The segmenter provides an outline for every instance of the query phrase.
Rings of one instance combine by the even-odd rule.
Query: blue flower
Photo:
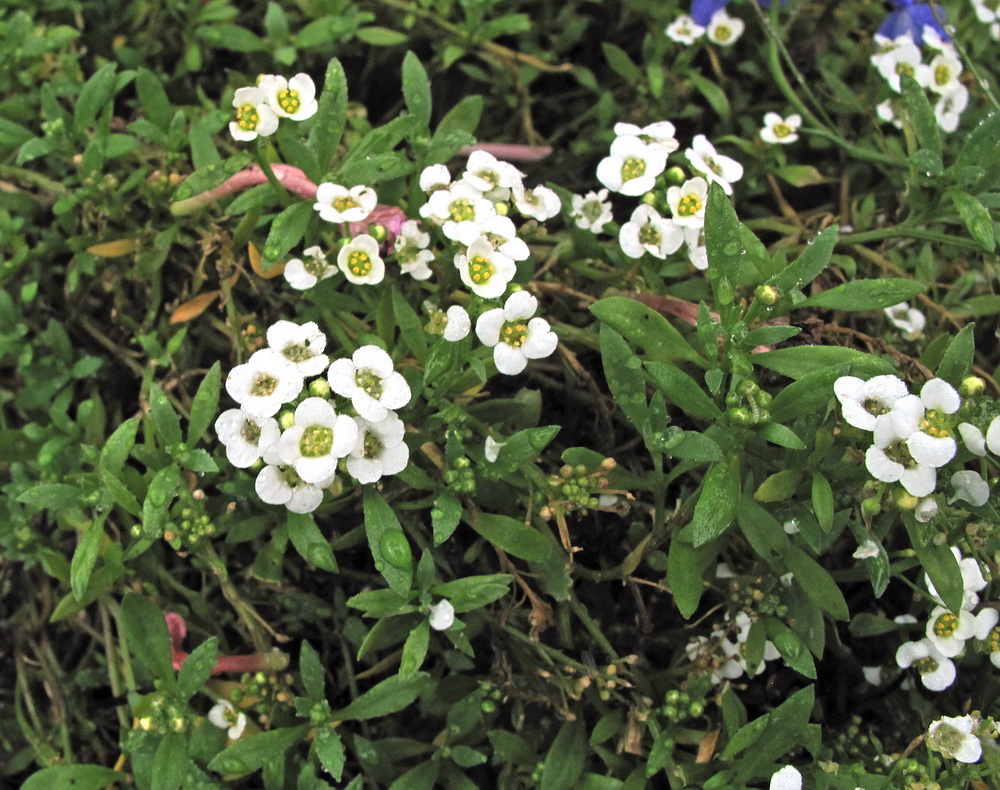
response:
[[[917,44],[923,44],[923,31],[925,27],[931,27],[936,31],[943,41],[951,41],[949,37],[929,4],[917,2],[913,0],[889,0],[895,9],[889,14],[878,29],[878,34],[893,39],[906,35],[910,36]],[[944,18],[944,11],[939,9],[942,18]]]
[[[728,4],[729,0],[693,0],[692,5],[691,16],[698,25],[707,26],[716,12],[725,8]],[[770,8],[771,0],[758,0],[759,4],[765,9]],[[786,0],[782,0],[782,5],[785,1]]]

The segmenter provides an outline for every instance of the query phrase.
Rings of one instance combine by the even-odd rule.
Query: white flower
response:
[[[769,786],[769,790],[802,790],[802,778],[801,774],[794,766],[786,765],[774,774],[771,779]]]
[[[986,445],[990,452],[996,455],[1000,455],[1000,415],[993,418],[988,427],[987,432],[985,437]]]
[[[880,52],[872,56],[871,61],[876,68],[888,82],[893,91],[900,92],[900,76],[905,73],[912,77],[923,87],[927,87],[931,80],[930,68],[922,63],[922,52],[909,35],[904,35],[889,43],[883,44]],[[887,39],[875,39],[883,41]]]
[[[707,247],[705,243],[704,232],[704,227],[684,227],[683,229],[688,251],[689,260],[696,269],[703,271],[708,268],[708,262]]]
[[[982,757],[982,744],[978,737],[973,734],[974,722],[970,715],[959,717],[942,717],[933,722],[928,728],[927,743],[929,747],[962,763],[977,763]]]
[[[866,452],[865,464],[869,472],[875,479],[889,483],[900,482],[909,494],[922,498],[933,492],[936,484],[936,466],[921,463],[913,457],[913,451],[909,441],[912,432],[899,432],[887,414],[877,419],[874,434],[874,443]]]
[[[665,33],[667,37],[676,42],[686,45],[691,45],[705,33],[705,28],[697,24],[690,15],[684,14],[677,18],[665,28]]]
[[[853,376],[842,376],[834,382],[834,392],[841,404],[843,418],[848,424],[863,430],[874,430],[877,416],[888,412],[896,401],[908,394],[908,389],[904,381],[892,375],[880,375],[866,381]]]
[[[926,324],[926,317],[920,310],[910,307],[909,303],[904,302],[884,309],[884,313],[891,324],[903,332],[903,337],[908,340],[914,340],[920,337]]]
[[[337,269],[328,263],[322,248],[318,246],[312,246],[303,251],[304,259],[295,258],[288,261],[283,272],[285,278],[292,287],[298,290],[305,290],[314,286],[321,280],[326,279],[336,273]]]
[[[544,221],[558,215],[561,208],[561,200],[555,192],[547,187],[540,185],[530,189],[525,189],[519,181],[511,189],[514,205],[523,216],[533,218],[540,222]]]
[[[266,336],[269,347],[278,351],[306,377],[321,375],[329,363],[328,357],[323,353],[328,339],[316,323],[311,321],[301,325],[285,320],[279,320],[267,330]]]
[[[422,191],[429,194],[439,189],[446,188],[451,185],[451,175],[447,167],[442,164],[436,164],[426,167],[421,173],[419,179],[419,186]]]
[[[973,8],[977,18],[981,23],[988,24],[995,22],[998,18],[997,13],[997,9],[991,7],[987,0],[972,0]]]
[[[798,139],[797,131],[803,122],[800,115],[794,114],[784,118],[775,112],[770,112],[764,115],[764,126],[760,133],[761,140],[770,144],[788,144],[794,142]]]
[[[944,606],[938,606],[932,611],[925,630],[926,637],[943,656],[950,658],[957,656],[964,647],[965,641],[974,636],[976,629],[976,620],[969,610],[962,609],[956,615]]]
[[[903,125],[902,121],[896,117],[895,111],[893,107],[893,103],[891,99],[887,99],[877,105],[875,109],[877,117],[884,123],[890,123],[898,129],[902,129]]]
[[[478,222],[497,213],[493,203],[482,196],[481,192],[468,183],[460,181],[432,192],[427,202],[420,209],[420,215],[432,222],[442,225],[442,231],[446,237],[453,240],[457,240],[458,222]]]
[[[263,468],[255,480],[255,490],[261,500],[268,504],[283,505],[291,512],[301,514],[310,513],[320,505],[323,499],[323,489],[333,483],[334,475],[315,485],[304,482],[291,467],[282,468],[276,465],[270,464]]]
[[[525,369],[528,359],[538,359],[548,356],[554,352],[558,342],[557,337],[545,319],[532,317],[537,309],[537,299],[526,291],[519,291],[508,297],[503,308],[492,309],[479,316],[476,326],[476,333],[483,344],[494,348],[494,361],[499,372],[508,375],[516,375]]]
[[[227,735],[230,740],[239,740],[247,724],[247,718],[245,714],[236,710],[228,700],[221,699],[209,710],[208,717],[210,723],[219,728],[227,730]]]
[[[464,254],[456,254],[454,261],[463,283],[479,296],[486,299],[497,298],[505,292],[510,281],[516,273],[516,264],[510,257],[497,251],[486,237],[481,236],[469,246]]]
[[[610,155],[599,162],[596,172],[598,180],[610,190],[628,196],[638,196],[653,189],[657,177],[665,170],[668,153],[662,147],[646,145],[639,137],[619,136],[611,144]]]
[[[657,146],[665,150],[668,154],[677,150],[680,142],[675,138],[676,130],[674,124],[668,121],[658,121],[640,128],[635,124],[620,122],[615,124],[614,131],[617,136],[630,136],[637,137],[648,146]]]
[[[903,669],[915,666],[920,673],[922,684],[931,691],[942,691],[953,684],[956,674],[954,663],[948,658],[940,654],[928,638],[915,642],[906,642],[898,648],[895,656],[897,665]]]
[[[314,208],[323,220],[335,223],[345,223],[360,222],[366,219],[377,205],[377,194],[372,188],[362,185],[349,188],[329,182],[323,182],[316,188]]]
[[[1000,619],[1000,612],[990,607],[985,607],[976,616],[976,627],[975,638],[983,642],[984,651],[989,652],[991,663],[1000,670],[1000,630],[996,627]]]
[[[430,235],[420,229],[420,223],[415,220],[407,220],[402,225],[399,234],[396,238],[394,244],[395,255],[402,271],[419,280],[429,279],[432,274],[429,265],[434,259],[434,253],[426,249],[430,242]]]
[[[335,474],[338,462],[356,447],[359,433],[357,425],[350,416],[337,414],[331,402],[323,398],[309,397],[302,401],[295,410],[293,426],[284,431],[279,441],[278,448],[281,459],[285,465],[293,466],[297,475],[307,483],[318,485]]]
[[[445,318],[446,322],[444,326],[443,333],[444,339],[450,342],[456,342],[465,338],[471,330],[471,319],[466,309],[459,305],[454,305],[449,307],[445,314]]]
[[[958,430],[964,443],[969,451],[975,455],[982,457],[986,455],[986,440],[981,430],[973,424],[964,422],[958,425]]]
[[[266,94],[269,105],[277,116],[299,121],[303,121],[315,115],[318,109],[318,103],[315,98],[316,90],[313,80],[306,73],[300,73],[287,80],[283,77],[275,75],[263,75],[258,81],[258,87]]]
[[[878,544],[871,540],[865,540],[852,555],[856,559],[864,559],[879,557],[879,549]]]
[[[455,231],[455,240],[468,247],[481,237],[487,239],[494,249],[516,261],[526,260],[530,255],[530,251],[526,243],[516,235],[516,229],[513,222],[509,217],[497,215],[487,217],[478,223],[470,222],[458,222]]]
[[[604,225],[613,220],[612,205],[607,199],[608,189],[602,189],[597,192],[591,191],[584,195],[574,194],[572,198],[572,208],[570,216],[578,227],[585,230],[589,230],[595,234],[602,232]]]
[[[259,136],[269,136],[275,132],[279,124],[279,119],[268,103],[266,95],[262,90],[256,87],[244,87],[236,90],[233,98],[232,105],[236,110],[236,119],[229,123],[229,130],[235,140],[242,141],[250,141],[255,139]]]
[[[962,112],[966,109],[969,99],[968,89],[962,83],[957,83],[953,90],[943,94],[935,104],[934,111],[940,128],[948,133],[953,132],[957,129]]]
[[[685,238],[684,229],[672,219],[663,218],[653,207],[646,204],[640,204],[633,212],[629,222],[622,225],[619,235],[619,243],[624,253],[631,258],[640,258],[646,252],[659,259],[664,259],[667,255],[677,251],[684,242]]]
[[[939,94],[946,94],[952,92],[961,84],[959,80],[962,70],[961,61],[953,54],[941,53],[931,60],[929,67],[931,74],[931,79],[928,88],[932,91]]]
[[[453,605],[447,599],[443,599],[436,604],[430,607],[429,618],[429,622],[432,629],[441,631],[446,630],[451,627],[455,620],[455,610]]]
[[[983,576],[978,561],[973,557],[963,558],[960,550],[956,547],[951,547],[951,551],[958,562],[963,582],[963,598],[962,609],[971,610],[978,604],[979,600],[977,593],[986,587],[987,582]],[[923,577],[931,597],[939,604],[943,605],[935,587],[927,574]]]
[[[685,155],[693,169],[707,177],[709,183],[716,182],[720,184],[728,196],[733,192],[731,184],[741,179],[744,172],[743,166],[734,159],[717,153],[715,148],[704,135],[699,134],[693,138],[691,147],[685,151]]]
[[[346,463],[347,471],[362,484],[374,483],[384,476],[396,474],[406,468],[409,460],[409,449],[403,440],[405,429],[403,422],[391,411],[381,422],[374,423],[360,417],[354,418],[360,432],[357,444],[348,457]]]
[[[384,262],[379,253],[379,244],[375,238],[367,234],[358,234],[349,243],[340,249],[337,260],[338,266],[348,280],[355,284],[376,285],[384,279],[385,271]]]
[[[951,480],[952,487],[956,490],[954,495],[949,501],[949,505],[960,499],[978,507],[982,506],[988,501],[990,492],[989,484],[984,480],[980,474],[974,471],[963,470],[953,474]]]
[[[510,189],[520,182],[523,174],[511,164],[497,159],[491,154],[482,150],[476,150],[471,153],[461,180],[471,185],[482,193],[486,193],[497,187]]]
[[[745,24],[741,19],[729,16],[724,9],[719,9],[712,17],[707,28],[707,38],[714,43],[723,46],[729,46],[735,43],[741,36],[745,28]]]
[[[225,445],[227,458],[235,468],[248,468],[260,458],[265,448],[277,442],[280,435],[280,429],[276,420],[272,418],[253,418],[240,409],[230,409],[222,413],[217,419],[214,426],[219,439]]]
[[[499,455],[500,449],[507,443],[495,441],[491,436],[487,436],[484,445],[484,457],[491,463],[495,463]]]
[[[671,186],[667,191],[667,202],[673,216],[673,220],[679,225],[692,228],[702,228],[704,224],[704,217],[707,200],[708,184],[704,178],[697,177],[686,180],[682,186]]]
[[[372,423],[378,423],[387,417],[389,411],[403,407],[411,400],[410,388],[403,376],[394,370],[392,359],[385,350],[373,345],[365,345],[357,349],[350,359],[338,359],[331,364],[328,374],[329,384],[335,393],[351,399],[354,408],[360,416]]]
[[[937,516],[939,508],[937,501],[931,498],[922,499],[914,510],[914,515],[917,521],[921,523],[927,523]]]
[[[230,396],[253,418],[261,418],[273,416],[283,404],[294,400],[302,390],[304,376],[281,353],[273,349],[261,349],[253,354],[247,362],[233,368],[227,376],[226,389]]]

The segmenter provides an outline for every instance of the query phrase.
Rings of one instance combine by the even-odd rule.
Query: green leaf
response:
[[[908,159],[909,164],[919,172],[927,176],[936,178],[940,176],[944,173],[944,166],[940,154],[926,149],[919,149],[911,154]]]
[[[796,433],[786,426],[779,423],[770,422],[765,424],[759,428],[759,434],[770,443],[789,449],[799,450],[806,449],[806,445]]]
[[[921,564],[934,586],[941,601],[953,612],[959,612],[962,607],[965,592],[963,579],[958,561],[948,546],[921,544],[917,541],[913,530],[907,521],[907,526],[913,547]]]
[[[850,617],[848,606],[839,587],[827,571],[795,544],[791,544],[785,556],[788,567],[803,590],[819,607],[837,619],[847,621]]]
[[[73,126],[74,132],[81,137],[95,121],[97,117],[111,100],[114,95],[116,87],[116,75],[117,63],[109,62],[92,75],[83,86],[75,103]]]
[[[774,174],[791,185],[797,187],[803,187],[828,183],[831,179],[824,176],[814,167],[810,165],[788,165],[775,168]]]
[[[737,764],[737,771],[731,783],[736,786],[744,786],[750,777],[773,772],[773,764],[781,756],[796,746],[801,744],[808,733],[808,724],[815,701],[814,686],[809,686],[794,693],[776,709],[765,715],[767,722],[759,738],[752,741],[756,748],[747,753]]]
[[[70,577],[72,591],[77,600],[82,600],[98,556],[101,543],[101,539],[104,535],[103,525],[104,521],[103,517],[92,520],[72,557]]]
[[[737,280],[744,251],[740,235],[740,224],[735,211],[721,184],[714,182],[710,185],[705,214],[705,237],[709,266],[710,279],[717,301],[720,296],[718,288],[722,278],[726,278],[730,286]]]
[[[670,541],[668,556],[667,581],[681,615],[686,619],[690,618],[696,610],[704,588],[703,575],[708,565],[715,561],[716,548],[711,544],[696,548],[687,541],[676,537]]]
[[[993,161],[997,147],[1000,146],[1000,113],[993,112],[978,124],[967,137],[955,164],[962,167],[974,166],[979,167],[985,162]]]
[[[164,447],[170,447],[181,444],[182,436],[179,418],[166,396],[157,385],[151,383],[149,396],[150,402],[150,410],[158,437],[161,439]]]
[[[596,302],[589,309],[599,320],[617,332],[625,339],[643,349],[649,359],[668,362],[677,360],[692,361],[704,366],[705,360],[667,319],[651,308],[636,300],[625,297],[609,297]]]
[[[437,786],[437,781],[443,760],[430,759],[413,767],[401,775],[389,786],[388,790],[433,790]]]
[[[413,677],[422,665],[428,650],[430,631],[429,621],[425,619],[414,628],[407,637],[403,647],[398,676],[402,681]]]
[[[695,431],[683,431],[681,440],[675,444],[672,439],[662,444],[660,448],[667,457],[704,463],[712,463],[722,461],[725,457],[719,445],[706,434]]]
[[[139,68],[136,75],[136,88],[139,99],[148,118],[163,131],[168,130],[173,113],[173,108],[159,78],[151,71],[145,68]]]
[[[418,58],[412,51],[408,51],[404,57],[402,69],[402,87],[404,100],[408,111],[417,118],[419,125],[423,128],[429,128],[432,106],[431,86],[426,71]]]
[[[152,766],[152,776],[151,790],[179,790],[185,780],[188,769],[187,750],[187,742],[184,735],[174,732],[166,732],[156,751]]]
[[[767,346],[776,344],[801,334],[801,328],[790,326],[764,326],[748,332],[741,344],[743,348],[753,349],[761,345]]]
[[[604,56],[611,69],[630,83],[637,84],[643,82],[643,73],[635,64],[622,48],[608,41],[602,41],[601,46]]]
[[[336,169],[338,182],[349,186],[368,179],[360,179],[350,171],[366,167],[366,162],[379,155],[387,155],[403,140],[413,134],[419,124],[413,115],[400,115],[382,126],[370,131],[355,144]]]
[[[460,521],[462,513],[462,505],[456,494],[449,490],[445,490],[435,499],[431,515],[434,545],[438,546],[445,542],[454,532]]]
[[[336,572],[338,568],[330,543],[316,524],[312,514],[298,514],[288,511],[286,523],[289,537],[298,554],[308,562],[310,566],[316,567],[329,572]]]
[[[797,379],[815,371],[835,365],[850,364],[852,374],[866,379],[875,375],[895,373],[892,365],[884,360],[854,349],[835,346],[795,346],[754,354],[750,357],[753,363],[777,372],[790,378]]]
[[[65,484],[52,483],[37,485],[20,494],[17,498],[17,502],[30,505],[36,508],[57,511],[77,506],[82,496],[82,491],[76,486]]]
[[[750,497],[744,496],[741,501],[737,516],[738,525],[752,548],[756,553],[773,567],[784,570],[780,562],[789,548],[790,542],[782,526],[773,516]]]
[[[490,574],[466,577],[437,585],[431,588],[431,592],[435,595],[447,598],[458,614],[478,609],[506,595],[513,578],[508,574]]]
[[[940,131],[934,111],[924,90],[913,77],[901,74],[900,85],[904,103],[909,119],[921,148],[927,149],[935,153],[940,154],[942,150]]]
[[[736,514],[740,498],[740,465],[738,455],[732,454],[725,460],[710,467],[705,477],[701,492],[695,507],[692,520],[680,533],[682,537],[691,541],[695,548],[702,546],[720,535],[732,524]]]
[[[414,701],[424,688],[429,678],[428,673],[418,672],[412,677],[405,679],[395,676],[382,681],[360,696],[343,709],[333,713],[334,720],[364,720],[389,715],[406,707]]]
[[[701,93],[712,109],[727,124],[732,114],[730,103],[725,92],[716,82],[703,76],[694,70],[685,74],[697,91]]]
[[[945,351],[940,363],[935,374],[957,388],[969,372],[973,363],[975,350],[974,323],[970,323],[963,327],[952,340]]]
[[[806,300],[800,306],[818,307],[849,311],[862,311],[886,308],[911,299],[915,296],[926,291],[926,287],[921,283],[911,280],[895,278],[882,278],[867,280],[857,280],[841,284]]]
[[[203,687],[210,677],[215,666],[218,655],[218,641],[216,637],[212,637],[201,644],[197,646],[181,665],[178,676],[178,693],[185,700],[189,699]]]
[[[177,685],[172,665],[171,644],[164,614],[149,598],[132,592],[126,592],[121,605],[121,628],[130,650],[164,686],[168,691],[173,691]]]
[[[269,45],[261,38],[246,28],[230,23],[219,23],[210,25],[201,25],[195,29],[195,34],[200,38],[215,47],[232,51],[247,53],[268,51]]]
[[[777,287],[782,294],[786,294],[790,291],[800,289],[815,278],[828,264],[837,240],[838,226],[831,226],[813,239],[798,258],[772,277],[767,284]]]
[[[316,754],[323,766],[331,775],[335,781],[340,782],[346,758],[345,750],[339,734],[331,725],[325,725],[318,729],[314,742]]]
[[[713,421],[721,416],[722,412],[696,381],[690,376],[671,363],[648,361],[645,366],[665,398],[692,416],[702,420]]]
[[[813,472],[812,479],[811,499],[813,510],[822,529],[829,532],[832,527],[834,514],[834,497],[831,484],[825,476],[817,472]]]
[[[560,430],[560,426],[555,425],[524,429],[517,432],[504,442],[499,450],[497,459],[490,468],[490,472],[501,477],[506,477],[512,474],[523,465],[532,462],[549,443],[553,440]]]
[[[804,374],[795,381],[781,389],[774,398],[770,406],[772,421],[787,423],[802,415],[817,412],[823,412],[834,395],[833,386],[835,380],[846,374],[849,369],[847,365],[835,365]]]
[[[286,208],[273,219],[263,253],[262,268],[265,272],[277,263],[302,240],[317,215],[311,202],[307,201],[295,202]]]
[[[406,34],[396,30],[380,26],[368,26],[359,28],[356,32],[356,37],[364,43],[374,46],[396,46],[406,43],[407,39]]]
[[[442,118],[433,135],[424,158],[424,165],[447,161],[464,145],[474,141],[472,135],[478,125],[483,107],[483,100],[481,96],[474,95],[464,97]]]
[[[523,738],[515,733],[500,729],[495,729],[487,731],[487,736],[497,757],[502,763],[534,768],[538,761],[538,755],[528,742]]]
[[[953,204],[958,212],[970,234],[987,252],[993,252],[996,247],[995,226],[990,214],[980,201],[968,193],[952,189],[949,194]]]
[[[899,624],[883,616],[865,612],[861,612],[852,618],[849,627],[850,634],[860,637],[882,636],[891,633],[896,633],[901,629]]]
[[[412,550],[398,519],[392,509],[372,486],[366,486],[364,496],[365,530],[376,568],[394,591],[401,595],[409,591],[412,581],[413,565]]]
[[[588,753],[586,736],[582,723],[578,720],[563,722],[546,756],[542,773],[541,790],[567,790],[575,786],[583,771]]]
[[[118,782],[125,782],[126,775],[105,767],[92,765],[62,765],[43,769],[33,774],[21,786],[21,790],[103,790],[107,785]]]
[[[245,168],[251,161],[252,157],[247,152],[240,152],[221,162],[200,167],[183,181],[173,195],[173,201],[180,201],[201,193],[219,185],[237,172]]]
[[[769,640],[774,644],[784,661],[790,668],[811,679],[816,679],[816,669],[811,654],[802,639],[794,632],[773,616],[764,619]]]
[[[391,297],[394,317],[399,328],[401,337],[415,358],[422,363],[427,359],[428,349],[426,334],[422,323],[417,314],[397,287],[393,286],[391,290]]]
[[[113,472],[101,470],[100,477],[101,483],[107,493],[111,496],[112,500],[133,516],[142,519],[142,508],[135,496],[120,479]]]
[[[770,714],[765,714],[743,725],[733,736],[720,756],[722,760],[729,760],[747,749],[759,740],[769,722]]]
[[[293,745],[303,740],[314,725],[308,723],[295,727],[286,727],[243,737],[216,755],[207,765],[210,770],[222,773],[242,775],[258,770],[266,763],[283,762],[285,752]]]
[[[472,524],[473,529],[484,538],[506,552],[520,558],[533,562],[542,562],[548,558],[552,550],[552,541],[535,529],[514,518],[497,514],[481,513]]]
[[[330,169],[342,138],[346,122],[348,97],[348,87],[345,73],[339,60],[333,57],[328,63],[322,92],[318,101],[318,107],[309,142],[320,168],[324,173]]]
[[[641,431],[644,425],[649,419],[649,410],[645,394],[646,388],[645,378],[641,372],[642,361],[634,354],[626,341],[606,323],[600,327],[600,347],[605,379],[616,403],[632,424]]]
[[[300,650],[299,670],[308,697],[314,703],[319,702],[325,699],[325,672],[319,654],[307,641],[303,641]]]
[[[175,465],[171,465],[158,471],[150,483],[142,509],[142,526],[143,536],[153,538],[161,537],[169,508],[180,485],[180,469]]]
[[[787,500],[793,495],[801,480],[801,473],[799,469],[791,468],[786,468],[770,475],[759,485],[753,496],[757,502],[779,502]]]
[[[217,360],[203,379],[193,400],[187,434],[187,447],[194,447],[202,438],[214,420],[218,411],[221,382],[221,366]]]

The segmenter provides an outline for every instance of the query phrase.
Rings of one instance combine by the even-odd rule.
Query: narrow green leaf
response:
[[[705,238],[713,291],[719,296],[717,288],[722,278],[726,278],[730,286],[737,280],[744,251],[741,241],[740,224],[735,211],[721,184],[714,182],[710,185],[705,215]]]
[[[319,702],[325,699],[325,672],[319,654],[307,641],[303,641],[300,650],[299,670],[307,695],[313,703]]]
[[[702,420],[711,421],[721,416],[722,412],[699,384],[690,376],[671,363],[648,361],[645,366],[667,400],[675,404],[692,416]]]
[[[305,738],[313,725],[308,723],[295,727],[286,727],[244,737],[219,753],[208,764],[208,768],[213,771],[234,774],[246,774],[260,769],[267,763],[283,761],[283,755],[291,746]]]
[[[737,515],[737,523],[753,550],[772,566],[783,569],[780,562],[789,548],[789,539],[782,526],[777,519],[750,497],[744,496],[741,500]]]
[[[806,445],[796,433],[786,426],[779,423],[770,422],[765,424],[759,428],[759,434],[769,442],[776,445],[789,449],[799,450],[806,449]]]
[[[447,161],[464,145],[474,141],[472,135],[479,123],[484,101],[481,96],[474,95],[465,97],[447,112],[436,128],[424,157],[424,165]]]
[[[142,509],[136,497],[114,473],[102,470],[100,474],[101,484],[114,502],[136,518],[142,518]]]
[[[266,271],[277,263],[302,240],[317,215],[310,201],[300,201],[289,206],[276,216],[272,222],[263,253],[262,270]]]
[[[703,575],[707,566],[715,560],[716,548],[710,544],[697,548],[687,541],[676,537],[670,541],[668,556],[667,582],[674,597],[674,601],[683,617],[687,619],[693,615],[697,608],[704,588]]]
[[[588,752],[586,736],[582,723],[578,720],[563,722],[546,756],[542,773],[541,790],[568,790],[575,786],[583,771],[586,761]]]
[[[318,729],[314,742],[316,753],[325,769],[329,772],[335,781],[340,782],[346,759],[345,749],[339,734],[331,725],[325,725]]]
[[[805,593],[825,611],[837,619],[848,621],[850,616],[847,604],[839,587],[826,570],[795,544],[791,544],[785,556],[788,567]]]
[[[427,359],[428,347],[426,335],[422,321],[398,288],[393,286],[391,292],[392,305],[395,321],[399,328],[401,337],[415,358],[422,363]]]
[[[181,665],[178,675],[178,693],[185,700],[189,699],[203,687],[210,677],[218,656],[218,641],[216,637],[212,637],[196,647]]]
[[[513,577],[508,574],[491,574],[466,577],[437,585],[431,588],[431,592],[435,595],[447,598],[459,614],[480,608],[502,597],[508,593]]]
[[[743,786],[751,776],[755,776],[773,771],[773,765],[778,758],[793,748],[802,744],[809,732],[808,724],[815,701],[815,689],[811,685],[794,693],[777,708],[767,715],[767,724],[761,736],[754,741],[755,748],[747,753],[744,758],[738,761],[736,774],[733,780],[734,786]]]
[[[733,523],[740,498],[740,465],[738,456],[734,454],[722,462],[714,464],[707,473],[690,523],[682,530],[681,535],[686,539],[690,540],[695,548],[699,547],[719,536]]]
[[[608,41],[602,41],[601,46],[605,59],[612,70],[629,82],[635,84],[641,83],[644,79],[641,71],[622,48]]]
[[[963,327],[953,339],[947,348],[936,371],[937,376],[943,379],[957,388],[967,375],[973,363],[975,350],[974,323],[970,323]]]
[[[993,161],[997,147],[1000,146],[1000,113],[993,112],[979,123],[968,136],[956,161],[956,165],[964,167],[975,166],[981,166],[983,162]]]
[[[132,592],[126,592],[121,605],[121,628],[130,650],[167,689],[172,691],[177,685],[172,665],[171,645],[164,614],[149,598]]]
[[[419,125],[424,128],[429,128],[432,107],[431,86],[427,73],[419,59],[412,51],[408,51],[404,57],[402,69],[402,82],[403,96],[408,111],[417,118]]]
[[[942,150],[940,131],[934,111],[924,90],[911,75],[901,75],[900,85],[904,103],[909,119],[921,148],[927,149],[935,153],[940,154]]]
[[[472,525],[474,530],[487,540],[506,552],[520,558],[533,562],[543,562],[552,552],[552,541],[535,529],[511,517],[495,514],[481,513]]]
[[[496,754],[503,762],[520,766],[534,768],[538,761],[538,756],[536,752],[526,740],[517,734],[501,729],[495,729],[487,732],[487,736]]]
[[[838,226],[831,226],[813,239],[799,257],[771,278],[768,283],[775,286],[784,294],[802,287],[813,280],[828,264],[837,240]]]
[[[72,591],[77,600],[82,600],[99,553],[101,539],[104,535],[103,524],[104,518],[97,518],[92,520],[72,557],[70,576]]]
[[[509,437],[498,451],[498,457],[491,467],[490,472],[501,477],[506,477],[512,474],[523,465],[532,462],[555,437],[560,430],[560,426],[554,425],[521,430]]]
[[[822,292],[802,303],[803,307],[810,306],[849,311],[863,311],[887,308],[911,299],[927,290],[924,285],[916,281],[897,278],[882,278],[867,280],[857,280],[841,284],[831,289]]]
[[[168,130],[173,113],[173,108],[159,78],[153,72],[146,68],[139,68],[136,75],[136,89],[140,101],[148,119],[165,132]]]
[[[409,591],[412,582],[413,562],[411,547],[393,510],[373,487],[366,485],[364,496],[365,529],[376,568],[393,590],[402,595]]]
[[[82,492],[79,487],[67,484],[53,483],[37,485],[20,494],[16,501],[24,504],[28,504],[36,508],[57,511],[77,506],[82,496]]]
[[[107,785],[124,781],[125,775],[103,766],[87,765],[62,765],[43,769],[33,774],[21,786],[21,790],[103,790]]]
[[[445,490],[435,499],[431,515],[434,545],[438,546],[445,542],[454,532],[460,521],[462,513],[462,505],[455,493],[449,490]]]
[[[604,376],[615,402],[633,425],[640,430],[649,419],[649,409],[646,397],[646,381],[641,371],[642,363],[622,337],[607,324],[603,323],[600,328],[600,345]]]
[[[884,360],[854,349],[836,346],[795,346],[754,354],[750,357],[753,363],[777,372],[790,378],[797,379],[815,371],[835,365],[850,364],[852,374],[868,379],[874,375],[895,373],[892,365]]]
[[[987,252],[993,252],[996,247],[995,226],[990,214],[980,201],[968,193],[952,189],[949,194],[953,204],[958,212],[970,234]]]
[[[333,717],[337,720],[364,720],[384,716],[399,711],[412,703],[426,686],[429,677],[428,673],[418,672],[412,677],[404,680],[397,676],[391,677],[379,683],[349,704],[346,708],[334,712]]]
[[[398,676],[402,680],[406,680],[414,676],[421,666],[426,656],[429,644],[430,628],[429,622],[425,619],[418,624],[410,633],[405,642],[403,647]]]
[[[953,612],[959,612],[962,607],[965,592],[963,579],[958,561],[948,546],[924,545],[916,543],[914,532],[909,529],[912,545],[921,564],[934,586],[941,601]]]
[[[316,524],[312,514],[298,514],[288,511],[286,523],[289,537],[294,547],[301,557],[307,561],[310,565],[329,572],[335,572],[338,568],[330,543]]]
[[[109,62],[92,75],[83,86],[75,103],[73,127],[76,134],[81,136],[93,124],[99,114],[113,97],[115,92],[117,63]]]
[[[732,114],[731,106],[725,92],[715,81],[703,76],[698,71],[689,71],[686,76],[697,91],[701,93],[712,109],[727,124]]]
[[[625,339],[643,349],[649,359],[666,362],[679,360],[690,361],[705,366],[705,360],[688,342],[670,322],[659,313],[639,301],[625,297],[610,297],[601,300],[590,307],[590,311],[603,323],[615,330]]]
[[[203,379],[193,400],[191,410],[186,443],[189,448],[193,448],[203,437],[217,415],[221,383],[221,366],[217,360]]]
[[[816,668],[811,654],[802,639],[790,629],[777,619],[773,617],[765,617],[765,621],[768,639],[774,644],[786,664],[795,671],[811,679],[816,679]]]
[[[169,508],[180,485],[180,470],[175,464],[159,470],[151,481],[143,504],[142,515],[142,529],[144,537],[157,538],[161,537]]]
[[[811,499],[813,510],[821,527],[827,532],[832,528],[834,513],[834,498],[831,484],[825,476],[817,472],[813,472],[812,479]]]
[[[161,439],[163,447],[171,447],[181,444],[182,436],[179,418],[166,396],[156,384],[151,384],[149,393],[150,409],[157,435]]]

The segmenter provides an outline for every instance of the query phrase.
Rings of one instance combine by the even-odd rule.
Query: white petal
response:
[[[932,437],[918,430],[906,440],[907,445],[913,458],[918,464],[936,467],[940,467],[948,463],[954,456],[958,446],[952,437]]]
[[[958,410],[961,404],[961,399],[955,388],[943,379],[937,378],[928,381],[921,390],[920,397],[926,408],[940,410],[947,414],[951,414]]]
[[[445,630],[451,627],[455,620],[455,610],[453,605],[446,598],[439,602],[430,608],[429,621],[431,628],[438,630]]]
[[[494,361],[498,371],[506,375],[516,375],[522,372],[526,368],[527,360],[523,353],[509,345],[501,342],[494,345]]]
[[[949,501],[949,505],[960,498],[978,507],[983,505],[988,501],[990,491],[989,484],[976,471],[963,470],[953,474],[951,480],[952,487],[956,490],[954,495]]]
[[[772,776],[768,790],[801,790],[802,786],[802,777],[799,771],[794,767],[789,765],[782,768]]]
[[[975,455],[982,457],[986,455],[986,440],[979,428],[967,422],[959,423],[958,430],[968,450]]]

